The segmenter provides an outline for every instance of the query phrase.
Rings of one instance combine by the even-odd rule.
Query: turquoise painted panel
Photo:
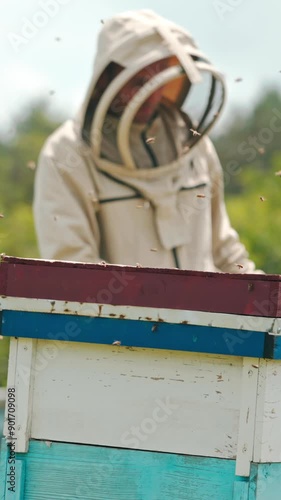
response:
[[[234,482],[233,500],[248,500],[249,490],[249,478],[241,477],[236,477],[235,484]]]
[[[32,440],[30,444],[29,452],[18,456],[25,464],[26,468],[25,477],[25,489],[24,500],[203,500],[233,500],[233,491],[235,475],[235,461],[211,458],[191,457],[179,455],[151,452],[59,443],[48,443]]]
[[[258,357],[264,357],[266,333],[211,327],[182,324],[173,324],[162,322],[139,321],[135,320],[89,317],[71,315],[39,313],[16,311],[3,311],[2,326],[2,335],[53,340],[64,340],[76,342],[87,342],[110,345],[116,340],[120,340],[123,346],[174,350],[209,353],[227,355]]]
[[[2,438],[0,448],[0,500],[5,499],[6,480],[7,456],[7,449],[4,438]]]
[[[249,496],[249,500],[281,500],[281,463],[271,463],[269,464],[253,464],[251,468],[251,476]]]
[[[15,483],[14,487],[11,487],[11,485],[7,480],[6,485],[6,493],[5,500],[24,500],[25,498],[25,462],[21,460],[15,460],[15,465],[14,463],[15,471]],[[9,464],[6,471],[7,474],[9,470]]]
[[[26,464],[24,460],[19,459],[15,459],[15,456],[11,457],[11,455],[7,446],[4,437],[1,441],[0,460],[0,500],[25,500],[25,468]],[[11,468],[14,467],[14,470],[11,475]],[[15,481],[13,484],[13,479]]]

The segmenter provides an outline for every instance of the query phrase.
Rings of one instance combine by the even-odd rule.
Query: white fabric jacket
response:
[[[230,223],[225,209],[222,168],[213,146],[206,133],[210,125],[195,140],[179,110],[179,103],[164,99],[154,120],[147,127],[129,123],[128,134],[118,134],[119,121],[106,113],[106,101],[116,95],[116,87],[110,96],[110,89],[90,116],[91,100],[98,77],[112,60],[131,70],[134,64],[137,69],[150,63],[152,53],[155,60],[175,53],[189,78],[196,86],[200,73],[189,54],[200,54],[189,34],[183,37],[182,30],[150,11],[127,12],[104,23],[100,37],[93,78],[82,110],[77,119],[67,121],[48,138],[41,152],[36,173],[34,203],[34,217],[41,257],[47,259],[110,263],[165,268],[177,267],[191,270],[233,272],[255,272],[255,267]],[[147,143],[148,137],[155,137],[155,142]],[[165,43],[160,43],[159,36],[165,37]],[[116,35],[119,43],[112,43]]]

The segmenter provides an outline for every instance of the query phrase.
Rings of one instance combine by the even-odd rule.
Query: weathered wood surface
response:
[[[279,275],[260,275],[209,273],[173,270],[90,264],[85,264],[69,262],[55,262],[2,257],[0,265],[0,295],[84,302],[109,303],[116,305],[130,305],[192,310],[275,317],[281,315],[281,301],[280,286],[281,280]]]

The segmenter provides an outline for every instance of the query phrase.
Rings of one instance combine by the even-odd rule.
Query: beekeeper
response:
[[[205,271],[252,272],[255,268],[237,234],[230,224],[225,206],[222,169],[214,148],[207,134],[220,115],[225,99],[225,90],[223,78],[196,45],[190,34],[180,27],[149,10],[126,12],[104,21],[99,35],[92,79],[81,111],[74,120],[68,120],[48,138],[41,152],[35,181],[34,214],[41,258],[90,262],[100,262],[166,268],[175,268]]]

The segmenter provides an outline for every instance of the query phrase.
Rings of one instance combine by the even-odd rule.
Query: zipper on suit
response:
[[[149,124],[141,134],[143,144],[152,162],[153,167],[158,167],[159,165],[156,156],[154,152],[146,141],[147,141],[146,132],[149,126]],[[172,251],[176,268],[180,269],[180,265],[177,253],[177,249],[175,247]]]

